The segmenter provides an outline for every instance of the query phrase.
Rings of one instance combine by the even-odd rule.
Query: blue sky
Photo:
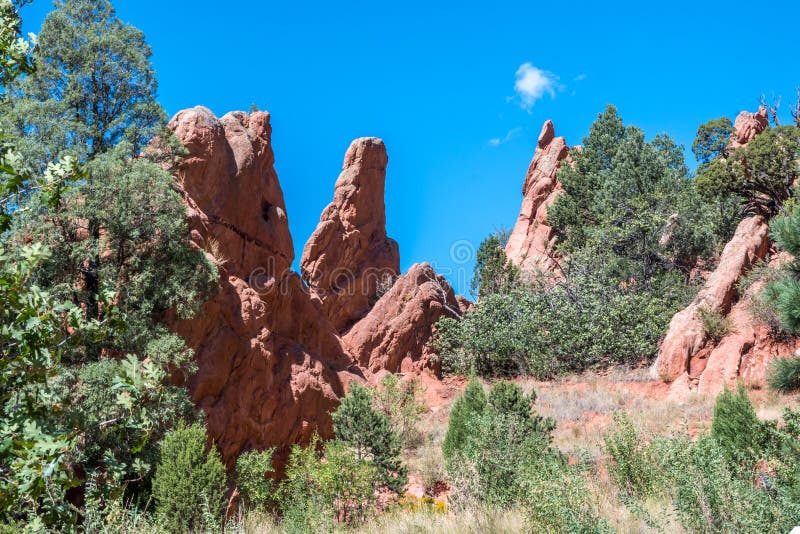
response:
[[[783,95],[786,110],[800,81],[800,47],[794,26],[800,18],[800,1],[780,0],[759,4],[737,1],[607,2],[419,2],[299,2],[179,0],[115,0],[119,17],[143,30],[154,52],[153,60],[160,83],[160,101],[169,114],[202,103],[219,115],[255,104],[271,112],[276,166],[285,196],[297,257],[330,199],[347,145],[358,136],[378,136],[385,140],[389,154],[386,196],[388,233],[400,243],[403,270],[418,261],[428,261],[447,274],[460,292],[467,292],[472,262],[458,263],[451,258],[452,245],[463,240],[476,244],[496,227],[513,227],[522,200],[520,188],[543,121],[551,118],[570,144],[578,144],[597,114],[609,103],[616,105],[625,121],[643,128],[651,136],[665,131],[689,147],[699,123],[724,115],[733,117],[742,109],[756,110],[760,95]],[[22,11],[27,30],[36,32],[51,2],[39,0]]]

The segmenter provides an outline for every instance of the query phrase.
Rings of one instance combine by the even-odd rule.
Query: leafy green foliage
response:
[[[701,165],[707,164],[716,159],[727,157],[730,143],[735,130],[730,120],[727,116],[704,123],[698,128],[696,136],[692,146],[692,151]]]
[[[800,330],[800,263],[795,259],[784,271],[780,277],[770,280],[762,294],[762,300],[776,312],[780,329],[788,334],[797,334]],[[787,251],[797,258],[800,253],[800,206],[795,206],[791,210],[772,220],[770,224],[771,237],[782,249]]]
[[[239,455],[236,462],[236,485],[239,490],[241,499],[246,509],[263,511],[274,504],[276,487],[272,479],[266,477],[274,471],[272,461],[273,463],[274,448],[261,451],[247,451]]]
[[[400,440],[402,445],[408,447],[420,439],[418,425],[420,417],[428,409],[418,398],[422,391],[418,377],[410,380],[400,380],[397,375],[389,374],[381,382],[381,386],[376,392],[373,398],[373,405],[390,419],[392,429]]]
[[[486,238],[480,245],[477,252],[473,278],[471,284],[471,291],[474,296],[481,298],[497,293],[504,293],[512,289],[519,280],[520,276],[519,268],[512,263],[508,261],[504,249],[506,238],[501,234],[496,233]]]
[[[696,181],[699,192],[709,199],[732,194],[739,196],[744,200],[747,212],[771,216],[778,212],[783,204],[791,195],[791,189],[798,175],[796,161],[800,147],[800,128],[793,126],[768,128],[743,147],[738,148],[725,159],[716,159],[702,166],[699,171]]]
[[[792,357],[777,358],[771,365],[768,375],[767,380],[770,389],[783,393],[789,393],[800,390],[800,358]]]
[[[518,385],[508,382],[499,382],[491,389],[488,397],[482,397],[483,391],[477,380],[473,378],[467,390],[454,406],[443,448],[448,473],[462,494],[479,501],[499,505],[509,505],[520,500],[525,493],[526,479],[524,467],[539,462],[542,456],[556,454],[549,449],[554,422],[533,413],[531,403],[534,396],[526,397]]]
[[[705,333],[710,338],[718,342],[730,332],[732,326],[730,320],[717,311],[706,307],[700,307],[697,311]]]
[[[742,460],[757,457],[762,450],[764,437],[764,430],[763,426],[757,417],[755,411],[743,386],[739,386],[735,394],[727,389],[720,394],[715,403],[711,435],[733,460]]]
[[[321,452],[319,438],[316,434],[306,448],[294,445],[286,467],[286,478],[281,482],[278,492],[279,503],[282,515],[282,526],[288,532],[319,532],[331,530],[333,520],[337,519],[353,524],[361,523],[375,506],[375,488],[382,477],[375,464],[354,454],[350,445],[338,440],[328,441]]]
[[[451,461],[462,448],[468,439],[470,422],[476,419],[487,410],[487,398],[481,383],[474,375],[471,376],[463,394],[456,399],[450,411],[448,427],[442,446],[443,455],[446,461]]]
[[[128,142],[128,155],[136,155],[153,135],[162,129],[167,116],[155,100],[157,84],[150,60],[151,52],[141,31],[120,21],[108,0],[60,0],[44,21],[33,56],[38,69],[14,85],[10,93],[12,105],[4,118],[18,135],[24,136],[20,149],[33,169],[42,170],[46,163],[70,154],[82,161],[102,153],[124,141]]]
[[[203,513],[219,521],[224,513],[226,485],[226,471],[215,445],[207,447],[207,436],[203,426],[197,423],[187,426],[182,424],[165,436],[161,443],[160,450],[161,457],[153,481],[153,496],[156,507],[156,514],[161,525],[171,532],[191,532],[203,529],[208,522]]]
[[[406,471],[400,460],[401,441],[392,428],[390,417],[376,409],[373,404],[373,393],[363,385],[353,383],[349,392],[342,400],[340,407],[332,414],[335,434],[337,439],[353,448],[357,459],[370,461],[381,470],[384,484],[395,491],[400,491],[407,481]]]
[[[611,461],[607,466],[609,473],[628,499],[636,497],[645,498],[654,493],[658,485],[658,470],[652,467],[656,461],[653,449],[635,429],[629,417],[623,413],[618,413],[613,416],[617,428],[612,432],[604,437],[605,450],[608,454]]]

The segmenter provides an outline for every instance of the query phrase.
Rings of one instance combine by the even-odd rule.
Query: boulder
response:
[[[737,148],[745,145],[768,127],[769,123],[767,110],[762,105],[756,113],[744,111],[740,112],[735,121],[734,126],[735,131],[734,138],[730,144],[731,148]]]
[[[326,207],[321,216],[319,224],[305,245],[300,262],[302,276],[309,286],[314,297],[320,300],[323,311],[339,332],[344,332],[365,315],[377,300],[381,289],[399,274],[399,251],[397,243],[386,235],[384,195],[385,181],[388,158],[384,144],[380,139],[367,137],[354,140],[346,152],[342,171],[335,184],[333,202]]]
[[[507,256],[512,262],[526,270],[538,270],[544,272],[552,270],[554,266],[553,255],[555,240],[553,229],[547,224],[547,211],[562,190],[556,175],[561,164],[568,156],[569,148],[563,137],[555,137],[553,122],[548,120],[543,125],[533,159],[530,164],[522,189],[523,201],[517,221],[507,243],[505,250]]]

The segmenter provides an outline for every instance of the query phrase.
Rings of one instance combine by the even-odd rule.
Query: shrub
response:
[[[262,511],[273,504],[275,488],[272,480],[267,478],[268,474],[274,471],[272,463],[274,452],[274,447],[263,451],[246,451],[237,458],[236,465],[236,483],[245,507]]]
[[[724,338],[730,331],[732,327],[731,321],[719,312],[706,307],[699,307],[697,312],[703,326],[705,334],[714,341],[718,342]]]
[[[184,532],[200,530],[207,526],[209,518],[221,520],[225,505],[226,479],[226,471],[216,447],[212,444],[210,448],[206,446],[207,439],[205,428],[197,423],[187,426],[181,423],[177,428],[167,434],[160,444],[161,458],[152,484],[156,515],[160,524],[170,532]]]
[[[418,377],[403,382],[395,374],[389,374],[382,380],[381,387],[375,395],[373,401],[377,408],[390,419],[393,430],[398,436],[403,446],[408,447],[419,441],[420,433],[417,427],[421,416],[426,410],[426,406],[417,399],[422,391]]]
[[[353,524],[362,522],[375,504],[375,488],[381,479],[380,472],[372,462],[357,457],[351,447],[342,441],[334,440],[327,442],[321,452],[319,438],[316,434],[306,448],[296,445],[292,449],[286,468],[286,477],[281,483],[278,490],[278,500],[283,520],[284,530],[291,532],[318,532],[332,530],[333,522],[338,520]]]
[[[342,399],[340,407],[332,414],[334,429],[337,439],[354,448],[358,460],[370,460],[381,470],[384,484],[394,491],[399,492],[407,481],[406,471],[400,460],[401,443],[399,438],[393,430],[390,418],[373,406],[373,396],[371,391],[358,383],[353,383],[348,394]]]
[[[464,392],[456,400],[451,409],[447,432],[442,444],[442,451],[446,462],[451,461],[462,448],[468,439],[470,422],[485,412],[487,405],[487,399],[482,385],[476,377],[471,376]]]
[[[605,451],[612,461],[607,466],[609,473],[626,498],[645,498],[654,493],[658,486],[659,476],[652,450],[650,446],[636,430],[627,414],[618,413],[613,416],[617,428],[612,432],[604,437]]]
[[[771,365],[768,375],[767,380],[770,389],[783,393],[789,393],[800,390],[800,358],[794,357],[777,358]]]
[[[712,436],[726,453],[726,457],[736,463],[747,460],[751,462],[757,458],[762,449],[764,438],[764,426],[758,418],[744,387],[740,385],[735,393],[727,389],[718,396],[715,404],[711,432]]]

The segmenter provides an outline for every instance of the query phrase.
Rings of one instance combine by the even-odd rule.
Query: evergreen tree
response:
[[[353,448],[358,460],[369,460],[382,470],[384,482],[387,486],[395,491],[400,491],[407,481],[406,471],[400,460],[400,440],[393,430],[390,418],[374,407],[372,392],[364,386],[353,383],[348,394],[342,399],[340,407],[332,414],[336,438]]]
[[[781,330],[790,334],[800,333],[800,262],[796,259],[790,264],[788,271],[782,276],[768,284],[762,295],[763,301],[773,308],[777,314]],[[795,258],[800,258],[800,206],[795,206],[789,211],[771,221],[770,226],[771,237],[780,248],[792,254]]]
[[[156,507],[155,511],[161,525],[169,532],[194,532],[212,529],[215,525],[209,525],[206,516],[214,518],[219,526],[222,520],[225,507],[226,479],[225,467],[215,446],[207,447],[207,437],[204,427],[196,423],[189,426],[180,425],[163,438],[160,448],[160,459],[153,482],[153,495]]]
[[[442,451],[445,459],[448,463],[455,458],[458,452],[464,447],[470,433],[470,422],[486,411],[488,403],[483,387],[480,382],[475,376],[471,376],[463,394],[458,397],[452,407],[449,418],[448,427],[442,446]]]
[[[157,84],[150,60],[151,52],[141,31],[120,21],[109,0],[56,0],[56,9],[47,16],[40,31],[34,57],[38,69],[16,83],[10,93],[12,104],[4,119],[23,140],[21,150],[32,167],[40,172],[48,162],[70,154],[83,161],[126,141],[129,155],[136,155],[154,134],[163,129],[166,115],[156,100]]]
[[[699,163],[703,165],[707,164],[716,159],[723,158],[728,156],[730,142],[735,131],[729,118],[724,117],[704,123],[698,128],[695,139],[692,146],[692,150]]]
[[[757,459],[762,447],[764,436],[764,426],[758,418],[746,391],[743,386],[739,385],[736,394],[727,389],[718,396],[715,404],[711,431],[711,435],[727,453],[730,459],[735,463],[742,461],[752,461]]]
[[[505,241],[503,234],[495,233],[481,242],[477,252],[473,278],[471,282],[471,290],[473,295],[479,298],[498,293],[505,293],[512,289],[519,280],[520,276],[519,268],[509,261],[504,251]]]

